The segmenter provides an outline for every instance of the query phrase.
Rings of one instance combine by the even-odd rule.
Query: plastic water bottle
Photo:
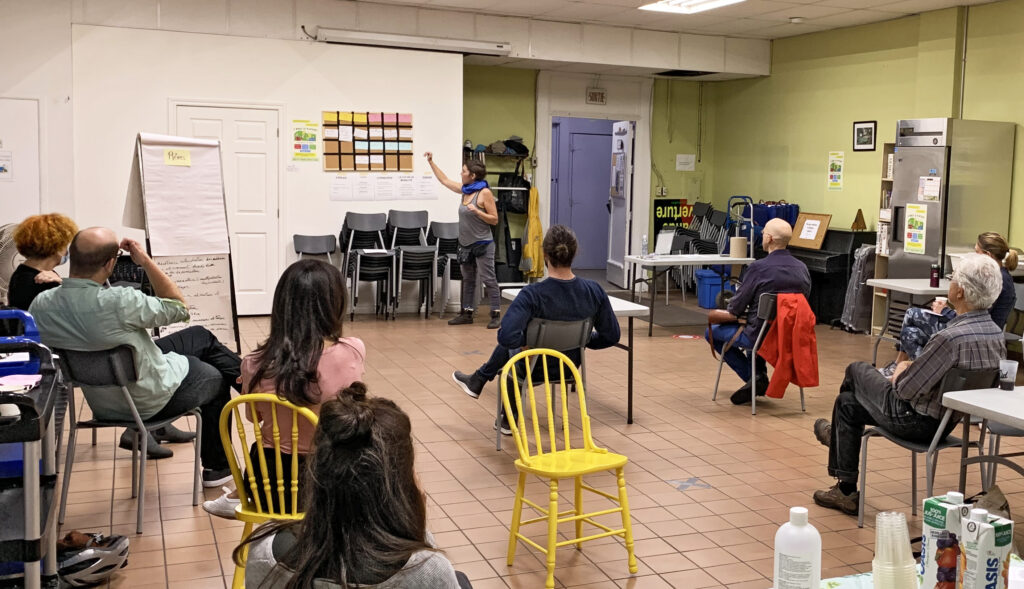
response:
[[[808,509],[801,507],[792,507],[790,511],[790,521],[780,527],[775,537],[774,560],[774,589],[819,589],[821,582],[821,537],[816,528],[808,523]]]
[[[649,245],[648,238],[647,234],[642,235],[641,252],[641,257],[648,257]]]

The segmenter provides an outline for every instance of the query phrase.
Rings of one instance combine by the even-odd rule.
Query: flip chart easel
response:
[[[190,321],[160,328],[159,335],[168,335],[192,325],[201,325],[208,329],[224,344],[240,353],[240,346],[219,141],[141,133],[137,137],[123,220],[124,225],[146,230],[148,251],[160,267],[181,289],[190,309]]]

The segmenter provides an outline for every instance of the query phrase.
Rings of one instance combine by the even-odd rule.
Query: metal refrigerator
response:
[[[1009,224],[1015,125],[1011,123],[942,118],[900,120],[897,127],[892,196],[892,225],[888,276],[892,278],[928,278],[931,264],[938,264],[943,275],[951,271],[948,253],[972,251],[978,235],[989,230],[1007,236]]]

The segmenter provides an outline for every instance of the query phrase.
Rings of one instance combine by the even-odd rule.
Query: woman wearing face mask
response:
[[[54,268],[66,261],[68,248],[78,229],[75,223],[69,218],[58,213],[29,216],[16,229],[13,238],[17,251],[26,258],[15,270],[10,279],[8,289],[8,304],[25,311],[40,292],[60,286],[62,278],[54,272]]]
[[[478,161],[468,161],[462,166],[460,182],[449,179],[433,161],[431,152],[426,152],[425,156],[435,176],[445,187],[461,195],[461,204],[459,208],[459,260],[462,277],[461,309],[459,314],[448,322],[449,325],[472,324],[476,304],[475,286],[479,280],[487,290],[491,309],[488,329],[497,329],[500,324],[500,296],[495,271],[495,245],[491,227],[497,224],[498,220],[495,200],[486,180],[486,167]]]

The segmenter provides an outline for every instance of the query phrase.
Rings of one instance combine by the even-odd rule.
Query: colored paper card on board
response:
[[[400,142],[399,145],[399,151],[406,152],[410,152],[413,150],[413,146],[412,142]]]
[[[351,124],[353,117],[353,112],[338,112],[338,119],[339,123],[344,124]]]
[[[369,137],[372,139],[380,139],[384,138],[384,129],[380,127],[369,127]]]
[[[367,113],[353,113],[353,122],[356,124],[367,124]]]
[[[398,114],[398,122],[401,124],[412,125],[412,114]]]
[[[378,141],[370,141],[369,144],[370,151],[379,152],[384,150],[384,142]]]
[[[190,150],[186,149],[164,149],[164,164],[170,166],[177,166],[190,167],[191,163]]]
[[[400,150],[400,142],[385,142],[385,151],[392,152],[396,152]]]
[[[381,123],[382,119],[382,113],[368,113],[368,122],[372,124],[377,124]]]
[[[322,111],[322,119],[325,124],[333,124],[337,123],[338,119],[338,111]]]
[[[398,129],[383,129],[383,135],[384,139],[398,139]]]
[[[399,130],[399,137],[403,139],[412,139],[413,137],[412,128],[403,128]]]
[[[371,164],[383,164],[384,162],[384,156],[382,155],[370,155],[369,160]]]
[[[359,128],[361,127],[353,128],[353,137],[356,139],[368,139],[368,131],[365,127]]]
[[[397,113],[383,113],[383,123],[393,125],[397,122],[397,117],[398,117]]]
[[[356,151],[368,151],[369,149],[370,143],[366,141],[354,141]]]

